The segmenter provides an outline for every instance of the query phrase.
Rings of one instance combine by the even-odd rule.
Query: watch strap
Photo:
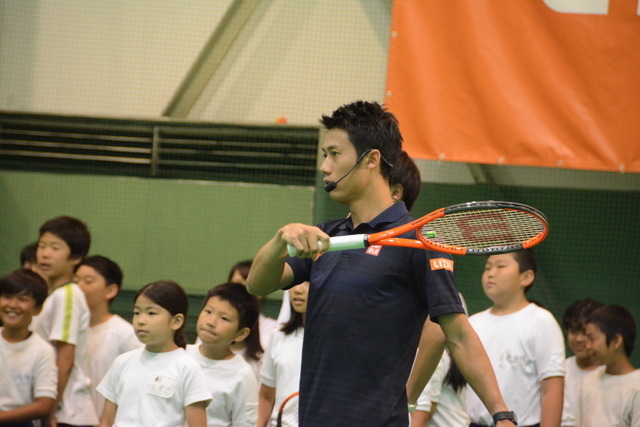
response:
[[[517,420],[516,416],[514,412],[510,410],[511,411],[502,411],[495,413],[492,417],[495,424],[499,421],[506,420],[512,421],[517,427]]]

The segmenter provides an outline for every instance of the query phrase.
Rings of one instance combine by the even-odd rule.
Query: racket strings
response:
[[[277,427],[297,427],[299,422],[298,411],[298,394],[296,393],[285,400],[279,409]]]
[[[420,232],[425,239],[440,245],[479,249],[496,246],[508,246],[519,245],[544,233],[545,227],[544,223],[536,216],[523,211],[494,208],[470,210],[451,213],[430,222],[421,227]]]

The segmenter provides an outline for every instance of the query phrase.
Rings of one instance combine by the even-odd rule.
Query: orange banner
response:
[[[415,158],[477,163],[555,167],[608,171],[640,172],[640,31],[639,0],[594,0],[581,2],[561,0],[394,0],[388,66],[386,103],[397,116],[405,139],[405,149]]]

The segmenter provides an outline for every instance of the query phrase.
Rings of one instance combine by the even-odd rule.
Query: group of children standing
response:
[[[188,307],[187,295],[179,284],[166,280],[149,283],[135,294],[132,324],[110,311],[109,306],[120,290],[123,274],[116,263],[100,255],[86,257],[91,241],[87,225],[75,218],[63,216],[48,221],[41,227],[34,260],[25,259],[25,268],[13,272],[0,279],[0,357],[0,372],[4,388],[0,393],[0,426],[7,426],[182,426],[244,426],[269,425],[276,414],[278,397],[297,388],[301,358],[288,350],[295,349],[300,353],[308,289],[301,285],[292,290],[291,318],[279,330],[276,322],[261,315],[258,300],[247,292],[240,266],[233,266],[229,282],[216,286],[207,293],[197,321],[197,344],[187,345],[184,330]],[[264,355],[265,379],[259,388],[263,348],[260,342],[260,323],[264,323],[265,336],[273,335],[274,346]]]
[[[538,263],[532,250],[524,250],[508,254],[492,255],[487,258],[482,276],[483,292],[493,302],[490,308],[470,316],[469,320],[483,344],[489,357],[506,404],[517,414],[519,425],[530,426],[640,426],[640,370],[634,368],[629,359],[634,346],[636,331],[635,319],[627,309],[616,305],[607,306],[591,298],[578,300],[565,311],[562,321],[568,345],[574,355],[565,359],[562,329],[551,313],[528,299],[526,295],[535,281]],[[412,426],[480,427],[493,425],[491,416],[470,387],[464,387],[464,380],[446,353],[417,401],[416,410],[411,414]]]
[[[156,281],[145,286],[135,294],[132,324],[110,311],[109,305],[119,292],[124,275],[116,263],[100,255],[86,257],[92,239],[84,222],[70,217],[56,217],[41,225],[33,267],[14,271],[0,279],[0,375],[4,379],[0,399],[0,426],[109,426],[114,425],[265,426],[274,424],[279,404],[298,390],[302,347],[309,284],[305,282],[288,290],[290,315],[280,324],[261,315],[258,301],[244,286],[251,262],[234,265],[226,283],[214,287],[206,295],[197,322],[197,344],[187,345],[184,332],[189,299],[180,285],[172,281]],[[565,360],[562,330],[549,311],[529,301],[525,294],[531,289],[537,270],[535,258],[531,251],[488,256],[482,278],[483,289],[493,307],[469,317],[490,358],[505,400],[521,419],[521,425],[606,426],[640,426],[640,373],[629,360],[635,342],[636,328],[632,315],[621,306],[608,306],[589,298],[578,301],[567,309],[562,320],[568,345],[574,355]],[[412,426],[492,425],[489,415],[445,352],[412,417]]]

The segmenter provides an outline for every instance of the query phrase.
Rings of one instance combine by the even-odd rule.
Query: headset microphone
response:
[[[326,192],[330,192],[334,190],[336,188],[339,181],[337,182],[330,182],[325,185],[324,188]]]
[[[344,175],[339,179],[336,181],[328,182],[324,187],[324,188],[326,192],[330,192],[334,190],[338,186],[336,185],[340,182],[350,174],[358,165],[362,160],[366,154],[367,154],[374,149],[368,149],[361,154],[352,168]]]

